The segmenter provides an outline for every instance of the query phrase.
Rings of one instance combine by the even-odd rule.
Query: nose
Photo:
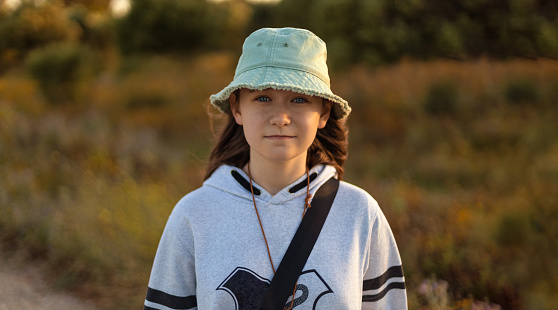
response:
[[[271,112],[270,120],[270,124],[276,126],[280,127],[288,125],[291,123],[291,112],[288,104],[277,104]]]

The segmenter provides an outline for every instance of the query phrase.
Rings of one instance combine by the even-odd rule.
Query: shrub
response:
[[[513,104],[537,104],[540,100],[540,95],[539,91],[532,81],[524,79],[509,82],[506,86],[504,93],[505,99],[509,102]]]
[[[154,109],[161,108],[169,104],[171,100],[168,95],[167,95],[161,91],[153,90],[142,90],[142,91],[131,93],[129,97],[126,101],[126,107],[132,110],[147,109]]]
[[[80,27],[80,42],[97,49],[106,49],[112,46],[114,42],[113,20],[107,12],[99,12],[88,9],[81,5],[73,5],[66,10],[69,21],[70,20]],[[100,5],[103,3],[98,3],[96,4]],[[94,2],[89,4],[94,5]]]
[[[26,63],[27,68],[31,76],[38,81],[40,87],[47,100],[55,104],[75,101],[78,97],[81,91],[80,87],[85,78],[89,77],[95,73],[99,68],[98,61],[93,53],[84,47],[73,43],[56,43],[31,52]]]
[[[536,41],[538,48],[540,52],[543,56],[558,58],[558,23],[543,22],[541,26],[539,31],[536,36]]]
[[[526,217],[522,214],[505,214],[500,218],[499,223],[497,227],[496,239],[500,245],[507,246],[519,245],[523,243],[528,229],[528,223]]]
[[[210,17],[210,4],[205,0],[139,0],[133,2],[130,12],[116,23],[116,30],[120,47],[124,53],[143,52],[188,51],[197,49],[210,39],[213,22]]]
[[[425,99],[424,105],[424,109],[430,114],[436,115],[447,114],[451,114],[455,113],[457,109],[458,95],[458,91],[457,87],[454,83],[445,81],[446,82],[438,82],[431,85],[428,90]]]
[[[451,23],[445,22],[441,24],[439,31],[436,36],[436,45],[437,49],[441,56],[458,59],[462,58],[465,53],[463,39],[459,29]]]
[[[17,51],[18,55],[23,55],[29,50],[55,42],[66,41],[74,41],[78,38],[80,31],[78,25],[69,20],[66,14],[64,6],[61,1],[47,1],[41,5],[36,5],[31,1],[24,1],[12,14],[0,13],[0,51]]]

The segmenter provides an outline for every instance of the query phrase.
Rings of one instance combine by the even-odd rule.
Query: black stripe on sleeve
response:
[[[376,290],[382,287],[390,278],[399,277],[403,277],[403,270],[401,265],[397,265],[399,266],[394,266],[389,268],[385,273],[380,276],[379,277],[368,280],[363,281],[363,291],[374,290]]]
[[[150,302],[156,303],[174,309],[189,309],[193,308],[197,306],[196,296],[195,295],[184,297],[175,296],[158,290],[154,289],[148,287],[147,295],[146,300]],[[143,309],[152,309],[147,307]]]
[[[394,289],[405,289],[405,283],[401,282],[393,282],[389,284],[380,292],[380,293],[372,295],[363,295],[362,297],[362,301],[365,302],[373,302],[377,301],[381,299],[387,294],[389,290]]]

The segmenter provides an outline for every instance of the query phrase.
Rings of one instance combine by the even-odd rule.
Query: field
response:
[[[354,113],[349,117],[350,147],[345,179],[367,190],[378,200],[394,231],[404,263],[411,309],[474,309],[482,306],[505,309],[558,309],[558,243],[558,60],[516,60],[503,62],[484,59],[466,62],[439,60],[428,62],[401,61],[397,64],[374,68],[358,65],[332,73],[333,90],[350,102]],[[79,295],[95,299],[104,309],[137,309],[143,302],[152,261],[164,224],[175,203],[186,193],[202,184],[206,161],[215,129],[207,116],[217,114],[208,104],[208,96],[218,91],[232,79],[236,55],[222,53],[191,57],[163,56],[121,58],[107,51],[104,69],[55,84],[40,78],[40,65],[15,66],[0,75],[0,250],[11,255],[48,264],[55,287],[74,291]]]

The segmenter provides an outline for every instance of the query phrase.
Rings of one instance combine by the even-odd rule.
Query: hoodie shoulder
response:
[[[380,208],[377,202],[368,192],[361,188],[357,186],[347,182],[341,181],[338,193],[336,198],[347,207],[351,208],[353,212],[361,212],[368,213],[371,217],[375,217],[380,209]]]
[[[211,197],[216,193],[212,193],[212,189],[203,186],[190,192],[181,198],[176,204],[172,212],[172,216],[182,216],[186,215],[191,212],[196,212],[197,207],[207,205],[211,201]]]

